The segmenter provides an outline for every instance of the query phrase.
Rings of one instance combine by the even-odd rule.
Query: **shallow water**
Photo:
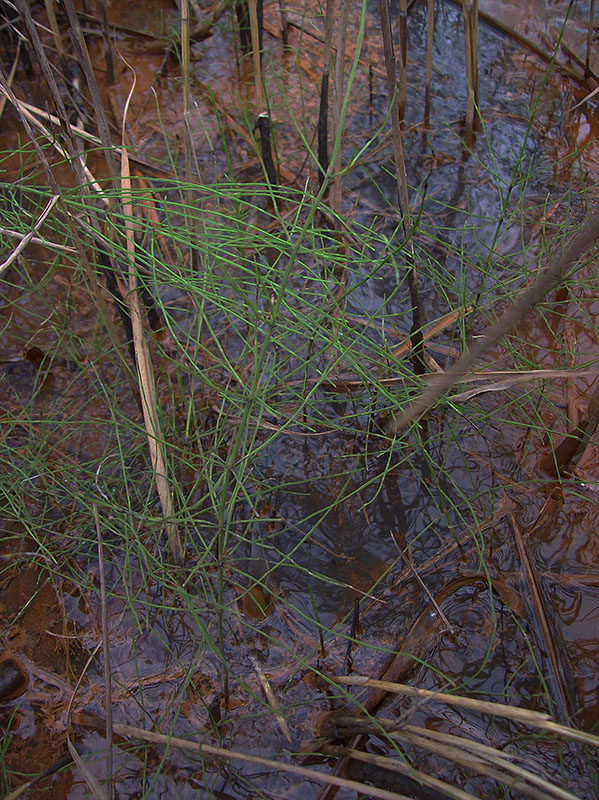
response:
[[[539,456],[548,452],[541,421],[558,441],[567,426],[566,410],[588,397],[593,376],[481,395],[451,410],[434,410],[422,435],[389,444],[373,434],[368,418],[393,411],[396,397],[315,389],[312,421],[286,426],[285,411],[296,415],[301,388],[329,368],[330,351],[321,338],[290,333],[286,348],[272,346],[261,375],[278,416],[265,410],[255,441],[261,448],[248,469],[227,462],[227,442],[210,438],[223,396],[206,388],[204,369],[217,384],[228,372],[194,346],[200,314],[175,267],[170,281],[150,275],[148,285],[166,304],[174,331],[152,347],[167,355],[157,389],[184,465],[178,479],[193,511],[185,524],[188,558],[182,575],[153,579],[167,551],[155,537],[160,510],[149,482],[146,450],[130,426],[143,424],[113,359],[98,360],[97,310],[71,272],[41,249],[28,248],[26,263],[4,274],[0,374],[7,428],[2,459],[13,471],[2,479],[6,505],[0,609],[5,644],[20,653],[30,674],[29,691],[0,710],[12,737],[5,764],[16,772],[28,772],[34,751],[41,769],[60,755],[66,723],[65,698],[88,653],[101,643],[98,560],[89,508],[94,497],[104,502],[114,721],[216,742],[208,711],[224,694],[222,660],[228,664],[230,695],[221,735],[226,747],[253,753],[297,753],[313,740],[315,720],[328,702],[301,678],[310,666],[343,674],[355,603],[360,600],[359,641],[352,650],[354,672],[375,675],[409,633],[419,661],[404,679],[421,688],[446,690],[545,711],[550,703],[559,722],[569,709],[579,726],[593,729],[597,696],[595,505],[598,449],[589,446],[555,509],[547,505],[552,483],[538,471]],[[552,73],[541,93],[544,65],[512,40],[481,22],[479,42],[482,126],[469,156],[461,145],[466,94],[461,15],[452,4],[440,3],[435,21],[434,86],[430,130],[422,127],[426,9],[419,3],[409,16],[410,62],[405,144],[411,206],[422,215],[415,243],[424,316],[429,321],[476,298],[482,309],[498,307],[512,275],[523,286],[522,264],[534,272],[547,256],[544,242],[569,218],[581,219],[595,189],[596,149],[590,133],[595,111],[562,112],[581,85]],[[359,239],[348,254],[344,310],[367,368],[378,372],[384,354],[410,332],[409,299],[401,253],[383,259],[382,236],[398,244],[395,181],[386,115],[388,102],[375,8],[368,11],[369,33],[349,109],[343,159],[372,139],[363,163],[344,177],[343,210],[355,223],[378,231],[378,240]],[[194,180],[206,184],[235,176],[250,183],[261,178],[259,163],[245,133],[253,90],[239,68],[230,17],[225,14],[210,38],[192,45]],[[114,747],[120,796],[318,797],[319,786],[260,767],[204,761],[180,752]],[[247,254],[260,229],[248,234],[246,251],[221,236],[215,209],[233,214],[233,204],[208,188],[196,194],[206,237],[196,245],[198,288],[206,265],[213,269],[228,319],[218,304],[204,309],[213,337],[249,385],[253,365],[243,363],[245,323],[235,317],[241,268],[261,314],[269,313],[269,293],[292,250],[289,244],[278,263],[264,245],[256,262]],[[322,45],[293,29],[293,52],[282,57],[280,39],[265,33],[266,81],[282,175],[314,179],[297,126],[311,139],[317,117]],[[143,39],[120,34],[119,49],[135,70],[138,83],[129,114],[130,134],[144,159],[181,167],[183,135],[179,67],[172,61],[150,91],[162,59]],[[404,701],[393,701],[383,711],[432,728],[468,734],[521,753],[539,771],[562,783],[580,797],[590,796],[590,780],[571,747],[536,741],[515,725],[426,704],[408,712]],[[595,360],[599,345],[594,324],[596,266],[589,264],[556,336],[538,315],[521,323],[519,355],[542,368],[572,366]],[[216,523],[206,495],[200,444],[217,450],[243,490],[229,510],[223,625],[224,654],[219,653]],[[514,525],[525,538],[571,696],[571,709],[563,708],[514,539]],[[328,244],[317,260],[302,250],[285,313],[306,313],[317,325]],[[170,3],[112,6],[111,20],[164,38],[178,17]],[[518,14],[513,4],[495,2],[488,9],[547,47],[547,32],[563,18],[563,3]],[[483,331],[488,312],[464,316],[431,343],[431,353],[442,367],[453,362],[467,336]],[[248,578],[265,572],[275,605],[264,620],[240,612],[237,600]],[[491,783],[415,751],[412,758],[476,795],[491,796]],[[77,709],[103,716],[102,661],[96,656],[77,695]],[[161,221],[175,241],[181,213],[163,175],[152,182],[163,202]],[[289,742],[265,701],[252,656],[266,672],[291,729]],[[406,562],[410,562],[433,596],[444,591],[442,609],[452,630],[438,620],[414,629],[429,600]],[[89,789],[76,770],[34,796],[88,797]],[[100,82],[107,108],[121,112],[132,78],[122,65],[112,89]],[[77,746],[102,777],[103,737],[78,729]],[[14,118],[7,109],[2,149],[15,147]],[[247,399],[244,382],[230,390],[239,402],[231,418],[239,419]],[[497,370],[515,365],[499,347],[487,363]],[[29,551],[43,552],[49,571],[29,570]],[[91,59],[102,69],[101,40],[90,36]],[[28,594],[37,625],[19,611],[21,594]],[[385,366],[392,376],[412,372],[408,360]],[[194,355],[181,373],[173,361],[183,350]],[[369,259],[380,259],[377,276],[364,281]],[[569,190],[566,166],[585,175]],[[169,377],[180,374],[179,397],[169,393]],[[277,9],[266,6],[266,22],[276,31]],[[4,161],[4,181],[14,179],[15,163]],[[66,687],[50,686],[47,673],[59,674]],[[578,36],[585,12],[566,27]],[[206,425],[196,441],[189,418]],[[264,207],[248,185],[246,203]],[[588,142],[576,160],[564,156]],[[534,126],[527,116],[539,96]],[[374,67],[371,100],[367,65]],[[44,606],[43,591],[57,599]],[[303,9],[288,9],[297,21]]]

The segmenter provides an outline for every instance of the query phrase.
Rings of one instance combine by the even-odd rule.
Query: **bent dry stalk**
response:
[[[486,333],[466,350],[455,365],[447,372],[434,377],[432,386],[424,392],[405,409],[396,414],[389,424],[387,430],[390,435],[396,435],[422,416],[452,386],[471,372],[473,366],[480,357],[505,335],[553,288],[562,280],[568,267],[576,263],[599,237],[599,211],[592,215],[584,228],[577,234],[561,256],[547,266],[532,286],[525,290],[514,303],[510,305]]]

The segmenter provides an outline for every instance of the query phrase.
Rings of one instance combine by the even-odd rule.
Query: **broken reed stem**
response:
[[[129,103],[134,92],[136,80],[134,75],[133,83],[127,99],[123,113],[121,160],[121,184],[128,267],[129,289],[127,300],[130,312],[142,407],[150,454],[158,493],[168,534],[169,549],[173,563],[182,564],[184,554],[179,532],[171,518],[173,513],[172,495],[168,481],[163,438],[157,410],[157,404],[152,365],[149,350],[144,337],[135,262],[135,237],[133,225],[133,206],[128,155],[125,146],[125,124]]]
[[[55,47],[60,61],[62,62],[65,54],[65,51],[59,26],[58,24],[54,7],[54,0],[44,0],[45,8]]]
[[[375,766],[384,771],[398,773],[432,790],[438,790],[431,794],[420,794],[421,797],[432,798],[442,800],[449,798],[453,800],[481,800],[475,796],[463,791],[440,779],[432,777],[421,771],[416,769],[408,762],[368,752],[351,747],[334,745],[325,745],[324,749],[327,755],[333,755],[339,758],[347,757],[354,761],[361,761]],[[397,779],[398,787],[405,791]],[[373,725],[373,735],[377,734]],[[411,797],[419,796],[412,793]]]
[[[520,295],[487,330],[483,336],[475,340],[448,372],[433,377],[432,386],[426,390],[403,410],[397,413],[387,428],[389,435],[396,435],[417,419],[431,407],[439,397],[443,394],[455,383],[469,374],[473,366],[480,357],[514,327],[530,310],[538,302],[563,279],[566,269],[575,264],[596,241],[599,236],[599,212],[595,212],[590,218],[587,224],[574,238],[561,256],[552,261],[542,272],[533,285],[523,291]]]
[[[427,0],[427,39],[426,62],[424,124],[427,128],[430,123],[430,117],[431,95],[433,53],[434,31],[434,20],[435,0]]]
[[[189,16],[189,5],[188,0],[181,0],[180,8],[181,22],[181,52],[183,87],[183,107],[184,129],[184,160],[185,180],[188,185],[191,183],[191,154],[192,148],[190,118],[190,39]],[[189,191],[186,194],[186,206],[191,205],[191,197]]]
[[[48,202],[42,213],[29,232],[22,239],[12,252],[0,265],[0,275],[8,268],[33,239],[35,234],[42,225],[54,206],[61,197],[55,194]]]
[[[404,684],[374,679],[367,676],[353,675],[349,676],[328,676],[335,684],[382,690],[387,692],[433,702],[438,702],[469,709],[480,713],[512,720],[520,723],[537,727],[542,727],[547,722],[551,721],[549,714],[510,705],[488,701],[483,701],[472,698],[419,688]]]
[[[249,11],[252,52],[255,93],[255,105],[256,117],[265,112],[265,102],[262,79],[261,60],[260,35],[258,21],[258,16],[256,0],[249,0],[248,5]]]
[[[343,133],[340,129],[341,107],[343,102],[345,87],[344,82],[346,38],[348,19],[348,0],[340,0],[340,7],[338,7],[337,15],[339,22],[337,29],[335,72],[335,85],[332,108],[333,128],[333,136],[339,139],[339,145],[337,149],[333,166],[333,178],[330,195],[330,206],[335,214],[341,214],[342,192],[341,157],[342,149],[341,144]]]
[[[259,15],[256,0],[249,0],[250,29],[254,74],[256,119],[254,125],[254,131],[259,129],[260,137],[260,148],[264,173],[271,186],[275,186],[279,182],[273,158],[271,137],[272,131],[270,116],[266,108],[266,101],[264,93],[262,69],[261,32],[261,15]]]
[[[478,0],[462,0],[465,41],[465,54],[467,89],[466,120],[465,129],[465,143],[468,150],[472,147],[474,140],[474,131],[478,127],[477,110],[479,106],[478,73]]]
[[[334,10],[335,0],[327,0],[326,5],[325,28],[323,73],[321,81],[319,115],[317,132],[318,144],[318,167],[319,189],[323,185],[329,165],[328,150],[328,117],[329,95],[329,85],[332,50],[332,42],[334,22]]]
[[[288,35],[289,37],[289,23],[286,10],[285,4],[285,0],[278,0],[281,24],[281,36],[283,47],[284,52],[288,50],[289,46]]]

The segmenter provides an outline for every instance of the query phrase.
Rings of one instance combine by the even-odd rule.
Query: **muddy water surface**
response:
[[[152,286],[170,310],[171,330],[151,346],[159,358],[157,389],[184,463],[179,481],[194,513],[186,526],[188,560],[183,571],[155,580],[166,551],[156,532],[159,509],[149,481],[143,422],[111,352],[86,285],[54,252],[31,245],[17,267],[3,273],[0,378],[3,394],[3,528],[0,614],[5,658],[15,658],[28,681],[26,691],[0,706],[5,735],[3,787],[8,791],[61,758],[66,749],[67,707],[88,655],[101,644],[99,570],[90,503],[99,501],[105,513],[113,720],[255,753],[297,753],[310,747],[317,718],[330,704],[304,678],[309,666],[344,674],[351,637],[353,671],[377,676],[405,637],[415,662],[400,678],[424,689],[447,690],[549,712],[590,731],[596,726],[598,562],[595,543],[598,451],[592,440],[572,474],[558,486],[538,463],[583,414],[594,385],[594,374],[482,394],[451,411],[434,410],[423,435],[384,445],[372,434],[369,412],[388,412],[391,403],[368,394],[316,390],[313,425],[259,433],[260,449],[233,509],[221,624],[217,616],[218,566],[212,539],[215,519],[197,499],[205,496],[204,460],[189,422],[194,407],[209,431],[219,408],[197,377],[170,393],[177,336],[190,353],[200,312],[177,281]],[[431,128],[422,128],[426,14],[420,3],[412,9],[405,149],[414,210],[421,215],[416,247],[424,318],[433,320],[476,299],[484,313],[460,316],[458,324],[434,340],[429,351],[441,368],[453,362],[467,337],[483,330],[490,311],[551,256],[545,241],[584,216],[594,199],[597,164],[595,105],[567,111],[588,92],[583,83],[554,71],[545,82],[545,62],[496,27],[481,22],[479,41],[483,125],[470,155],[462,149],[465,86],[461,16],[453,4],[437,4]],[[116,142],[129,89],[132,65],[137,78],[126,133],[172,220],[176,215],[160,182],[182,170],[185,134],[178,57],[166,53],[178,34],[174,3],[113,4],[109,21],[145,33],[115,32],[115,83],[108,87],[98,24],[89,19],[85,35]],[[194,182],[261,181],[262,171],[251,136],[254,93],[250,71],[240,54],[231,14],[226,12],[206,39],[193,43],[190,123]],[[276,157],[284,184],[300,188],[317,177],[305,143],[314,147],[322,53],[319,9],[289,6],[290,50],[283,53],[277,6],[265,5],[264,79],[275,130]],[[350,105],[342,159],[373,142],[344,180],[343,213],[393,241],[397,222],[388,104],[376,8],[372,8]],[[202,761],[199,756],[118,742],[114,749],[115,787],[121,797],[318,797],[319,786],[260,767]],[[494,368],[582,368],[597,359],[596,266],[590,262],[556,313],[555,304],[521,323],[514,348],[496,348],[487,361]],[[531,767],[581,797],[591,797],[593,761],[573,747],[536,739],[516,725],[464,711],[394,700],[384,714],[511,749]],[[382,341],[397,346],[410,328],[408,293],[396,262],[389,258],[369,281],[363,261],[348,268],[344,312],[369,353]],[[484,8],[550,53],[567,5],[493,3]],[[294,410],[284,384],[314,379],[329,357],[312,358],[309,341],[295,337],[288,362],[276,351],[266,366],[282,364],[281,407]],[[492,781],[413,748],[411,761],[481,797],[503,796]],[[102,662],[97,654],[76,691],[75,710],[105,716]],[[220,347],[233,362],[243,350],[245,330],[223,320],[218,307],[204,310]],[[31,791],[33,797],[89,797],[85,776],[72,769]],[[95,775],[104,778],[103,734],[80,727],[72,734]],[[263,615],[241,597],[257,563],[275,600]],[[557,653],[552,659],[517,542],[522,536]],[[289,738],[268,706],[253,659],[266,673],[289,726]],[[585,9],[581,3],[566,28],[569,46],[583,53]],[[15,150],[23,134],[13,110],[5,109],[2,150]],[[214,228],[211,247],[217,266],[239,254]],[[417,623],[430,602],[406,561],[412,564],[445,614]],[[43,107],[39,77],[18,72],[18,85]],[[300,299],[315,287],[299,269],[289,285]],[[19,173],[14,155],[3,162],[4,192]],[[214,380],[222,379],[217,360],[194,352]],[[197,191],[206,213],[218,206],[214,193]],[[356,15],[350,17],[347,57],[354,56]],[[29,186],[44,180],[38,165],[25,172]],[[574,70],[573,58],[562,47],[556,60]],[[96,154],[87,163],[101,176],[104,159]],[[222,294],[235,296],[223,268]],[[351,627],[357,600],[361,611],[356,630]],[[297,352],[309,353],[305,376]],[[265,415],[266,424],[280,428],[281,419]],[[228,697],[222,660],[228,664]],[[538,98],[534,125],[528,118]]]

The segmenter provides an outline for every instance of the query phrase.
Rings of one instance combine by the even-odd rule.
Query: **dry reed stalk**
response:
[[[502,784],[506,784],[535,800],[579,800],[576,796],[533,772],[514,763],[517,756],[467,737],[407,724],[403,719],[369,718],[361,714],[341,710],[327,713],[322,716],[317,726],[317,733],[330,739],[347,740],[353,737],[365,742],[369,735],[401,744],[405,742],[423,749],[480,774],[485,775]],[[345,759],[356,758],[362,761],[370,761],[370,755],[354,748],[325,744],[320,746],[323,752]],[[408,775],[417,775],[424,784],[433,785],[420,773],[411,770],[407,774],[402,768],[396,769],[393,765],[402,763],[383,756],[384,762],[376,762],[379,766]],[[442,796],[461,797],[459,789],[445,785]]]
[[[474,133],[478,126],[479,91],[478,82],[478,0],[462,0],[465,41],[465,53],[467,88],[466,122],[465,127],[465,144],[468,149],[472,148],[474,140]]]
[[[260,36],[258,21],[258,16],[256,0],[248,0],[248,4],[250,23],[250,28],[255,94],[255,105],[256,117],[266,111],[262,78]]]
[[[434,34],[435,0],[427,0],[427,41],[426,60],[425,93],[424,126],[428,127],[430,123],[431,94],[433,51]]]
[[[319,183],[321,189],[329,167],[328,146],[328,117],[330,72],[332,53],[332,43],[334,24],[334,16],[335,0],[327,0],[326,5],[323,72],[321,80],[319,114],[317,133],[318,175]]]
[[[44,4],[54,43],[58,56],[61,61],[64,57],[65,53],[63,42],[54,7],[54,0],[44,0]]]
[[[376,766],[378,769],[400,774],[415,782],[438,792],[433,797],[437,800],[448,798],[452,800],[480,800],[480,795],[478,798],[471,794],[463,791],[442,780],[432,777],[414,768],[406,761],[398,759],[392,759],[387,756],[378,755],[353,748],[333,745],[328,745],[324,748],[326,753],[341,758],[345,756],[354,761],[358,761]],[[373,734],[376,734],[373,725]]]
[[[183,87],[183,108],[184,130],[184,173],[186,183],[191,184],[191,156],[192,148],[190,110],[190,37],[189,14],[189,5],[188,0],[181,0],[180,5],[181,29],[181,52]],[[186,199],[186,206],[191,205],[191,198],[188,191]]]
[[[290,774],[307,781],[313,781],[343,788],[383,800],[409,800],[409,798],[394,792],[377,788],[360,782],[336,777],[293,764],[288,764],[259,756],[196,742],[128,725],[113,723],[113,732],[118,735],[132,738],[170,748],[175,747],[188,752],[230,760],[235,760],[266,767],[272,770]],[[93,730],[103,730],[104,720],[89,714],[77,713],[72,716],[74,723]]]
[[[129,266],[128,272],[129,282],[127,301],[131,319],[142,407],[153,471],[168,534],[169,549],[173,563],[180,564],[183,560],[183,548],[178,528],[171,518],[173,513],[173,502],[167,472],[164,450],[164,443],[157,408],[157,401],[150,355],[143,331],[142,318],[137,281],[135,257],[135,239],[129,161],[124,142],[125,136],[125,122],[129,104],[135,88],[135,76],[126,102],[123,114],[121,160],[121,184],[126,242]]]
[[[383,690],[390,693],[411,697],[429,702],[438,702],[471,710],[480,713],[511,720],[525,725],[542,728],[552,718],[546,713],[536,711],[497,702],[483,701],[472,698],[419,688],[405,684],[374,679],[367,676],[354,675],[350,676],[337,676],[329,678],[336,684]]]
[[[345,57],[348,17],[348,0],[339,0],[340,6],[337,11],[338,24],[337,28],[335,74],[335,83],[332,107],[332,136],[338,144],[333,165],[333,177],[330,195],[330,204],[332,211],[341,216],[342,194],[341,160],[343,131],[340,131],[341,109],[343,102],[345,87],[344,77],[345,69]]]
[[[289,743],[292,739],[287,722],[284,717],[281,711],[269,681],[257,660],[254,656],[250,656],[251,661],[257,674],[268,702],[275,714],[276,719],[283,734]]]
[[[63,123],[57,116],[15,97],[13,101],[11,97],[11,102],[17,111],[26,115],[33,124],[37,125],[41,119],[60,127]],[[91,143],[96,145],[100,145],[101,141],[98,137],[75,125],[70,125],[70,130],[71,134]],[[6,80],[0,87],[0,92],[2,92],[4,98],[8,98],[8,95],[4,88],[5,83],[10,89],[10,81]]]
[[[82,183],[81,176],[78,170],[77,148],[74,142],[69,118],[60,92],[57,85],[53,69],[49,62],[30,11],[28,0],[16,0],[17,7],[25,23],[28,33],[30,43],[33,47],[36,58],[53,101],[64,133],[66,150],[71,158],[71,163],[79,183]]]
[[[100,0],[100,9],[102,25],[102,35],[104,50],[104,55],[106,67],[106,74],[107,82],[112,85],[115,80],[114,69],[114,65],[110,40],[110,35],[108,18],[107,13],[107,4],[108,0]]]

